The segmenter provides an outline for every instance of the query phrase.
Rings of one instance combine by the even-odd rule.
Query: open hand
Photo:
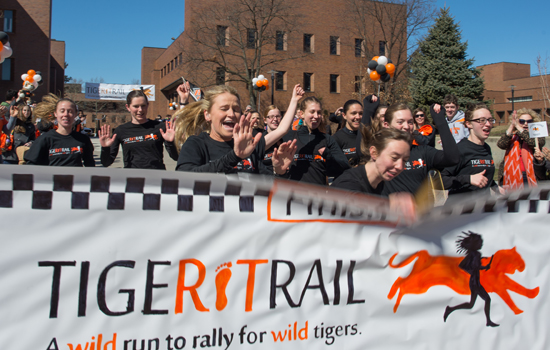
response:
[[[113,134],[111,138],[111,135],[110,137],[111,129],[110,125],[102,125],[98,133],[99,140],[101,147],[110,147],[114,142],[116,138],[116,134]]]
[[[274,169],[277,174],[282,175],[286,173],[292,163],[294,159],[294,155],[297,149],[297,139],[289,141],[282,143],[279,147],[274,149],[272,158],[272,162]]]
[[[235,125],[233,134],[234,146],[234,151],[237,156],[242,159],[247,159],[256,147],[262,136],[262,134],[258,133],[255,138],[252,133],[253,129],[250,122],[251,114],[249,113],[246,117],[242,115],[238,124]]]
[[[166,124],[166,131],[165,133],[161,127],[160,131],[161,135],[165,141],[169,142],[173,142],[175,138],[175,122],[173,121],[167,121]]]

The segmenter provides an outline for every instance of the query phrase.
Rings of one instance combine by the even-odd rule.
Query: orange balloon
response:
[[[372,60],[377,61],[378,61],[379,57],[380,56],[374,56]]]
[[[0,40],[0,51],[4,50],[3,49],[3,44]]]
[[[370,76],[371,80],[376,81],[378,81],[380,79],[380,75],[375,71],[371,71]]]
[[[35,71],[31,69],[31,70],[28,71],[27,74],[32,77],[33,76],[37,73]]]
[[[384,67],[386,67],[386,71],[388,74],[392,74],[394,73],[396,68],[394,64],[390,63],[389,63]]]
[[[256,83],[257,87],[259,87],[259,88],[263,86],[263,80],[258,80]]]
[[[269,85],[267,84],[265,85],[264,85],[267,91],[268,89],[269,91]]]
[[[34,80],[33,77],[33,76],[28,75],[26,79],[24,80],[31,82]]]
[[[269,83],[268,79],[264,79],[263,81],[263,85],[267,87],[268,87]]]
[[[390,77],[392,77],[393,79],[395,72],[395,71],[391,73],[389,73]]]

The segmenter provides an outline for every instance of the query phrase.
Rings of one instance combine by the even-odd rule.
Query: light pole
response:
[[[271,96],[271,104],[274,105],[274,92],[275,88],[274,79],[275,76],[274,75],[278,72],[274,70],[273,70],[266,72],[271,74],[271,89],[272,87]]]
[[[512,114],[514,110],[515,110],[514,105],[514,93],[515,85],[511,85],[510,88],[511,88],[512,100],[511,98],[512,102]]]

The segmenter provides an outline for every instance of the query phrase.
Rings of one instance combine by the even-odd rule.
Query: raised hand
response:
[[[113,134],[111,138],[111,135],[110,137],[111,129],[110,125],[102,125],[98,133],[99,140],[101,147],[110,147],[114,142],[116,138],[116,134]]]
[[[294,87],[291,99],[297,101],[299,100],[305,95],[305,91],[302,89],[300,84],[296,84]]]
[[[254,137],[252,133],[253,129],[250,122],[251,115],[250,112],[248,116],[242,115],[238,124],[235,124],[233,135],[234,145],[234,151],[237,156],[242,159],[246,159],[253,152],[261,138],[263,134],[259,133]]]
[[[294,155],[297,149],[297,139],[285,142],[281,144],[278,148],[274,148],[272,159],[274,170],[277,174],[282,175],[286,173],[292,163],[294,159]]]
[[[164,140],[168,142],[173,142],[175,138],[175,121],[167,121],[166,124],[166,131],[165,133],[161,127],[160,131],[161,135]]]
[[[179,85],[176,90],[179,96],[180,101],[179,102],[183,104],[189,103],[188,102],[189,96],[191,91],[189,82],[185,82],[185,83]]]
[[[437,104],[434,104],[433,107],[435,113],[438,114],[440,113],[441,109],[441,105]]]
[[[484,170],[478,174],[470,175],[470,184],[477,187],[482,188],[486,187],[487,183],[488,185],[488,181],[487,177],[485,177],[486,170]]]

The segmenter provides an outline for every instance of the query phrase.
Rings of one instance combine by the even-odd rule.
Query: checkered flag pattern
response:
[[[433,209],[428,216],[432,217],[456,215],[462,215],[486,213],[500,212],[530,214],[550,214],[550,184],[546,183],[541,183],[538,187],[525,189],[501,196],[484,196],[478,199],[474,199],[470,196],[467,200],[460,201],[452,204],[439,207]]]
[[[70,210],[88,210],[96,207],[100,209],[115,210],[140,209],[144,211],[158,211],[171,206],[180,212],[192,212],[199,208],[203,212],[206,208],[210,212],[230,212],[253,213],[258,202],[265,208],[272,184],[270,181],[244,181],[238,176],[228,176],[208,174],[190,174],[165,172],[159,177],[157,172],[152,185],[147,183],[148,177],[129,176],[127,177],[103,175],[65,174],[42,174],[22,173],[12,172],[11,177],[11,187],[3,170],[3,185],[0,189],[0,208],[14,208],[17,198],[23,197],[25,202],[31,205],[32,210],[51,210],[58,202],[61,206],[61,201],[70,202]],[[125,173],[132,175],[132,171]],[[78,182],[74,179],[78,176]],[[88,181],[82,180],[87,177]]]

